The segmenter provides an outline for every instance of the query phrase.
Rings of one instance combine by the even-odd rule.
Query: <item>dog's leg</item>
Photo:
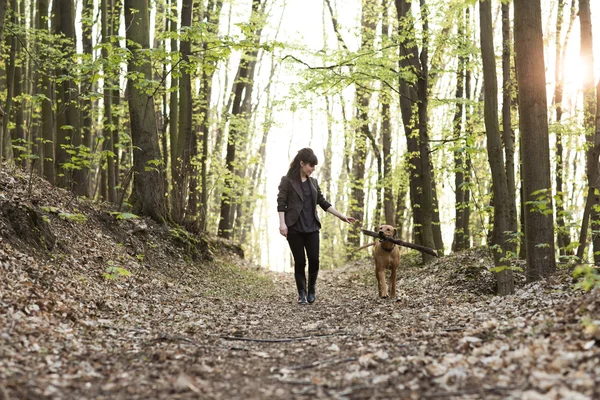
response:
[[[390,283],[390,297],[394,299],[396,298],[396,289],[397,271],[397,267],[393,265],[392,266],[391,270]]]
[[[376,275],[378,283],[379,297],[384,298],[388,297],[388,290],[386,282],[385,271],[385,267],[379,263],[376,263]]]

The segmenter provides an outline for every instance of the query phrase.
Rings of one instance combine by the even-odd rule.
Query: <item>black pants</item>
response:
[[[309,274],[316,274],[319,270],[319,249],[320,241],[319,232],[306,233],[289,232],[287,238],[294,260],[295,266],[294,270],[295,274],[300,274],[304,276],[306,264],[306,258],[308,258],[309,268]]]

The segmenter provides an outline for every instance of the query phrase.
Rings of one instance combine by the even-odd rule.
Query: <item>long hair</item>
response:
[[[298,180],[300,179],[300,161],[307,164],[314,166],[318,164],[318,160],[312,149],[308,148],[304,148],[299,150],[297,154],[291,162],[286,176],[291,179]]]

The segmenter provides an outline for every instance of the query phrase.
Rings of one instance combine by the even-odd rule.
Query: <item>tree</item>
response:
[[[454,236],[452,246],[452,251],[455,252],[467,249],[469,246],[468,223],[468,211],[469,205],[466,199],[467,193],[469,192],[468,177],[470,172],[466,167],[468,144],[468,140],[460,138],[463,131],[463,118],[465,106],[465,102],[460,100],[469,96],[468,90],[465,90],[468,58],[466,46],[467,46],[467,34],[465,31],[465,21],[463,16],[458,26],[459,48],[458,65],[456,78],[457,82],[455,97],[457,101],[453,122],[454,139],[456,140],[456,149],[454,152],[455,174],[455,219]],[[468,16],[468,8],[464,12]]]
[[[133,149],[133,169],[134,173],[132,203],[136,212],[149,216],[158,222],[163,222],[166,216],[163,181],[161,175],[161,159],[158,141],[158,132],[154,102],[154,88],[148,85],[152,77],[151,67],[147,55],[149,47],[149,20],[148,3],[144,0],[125,0],[125,14],[127,47],[132,55],[127,64],[128,77],[127,86],[129,111]]]
[[[57,185],[66,188],[71,188],[84,182],[74,182],[72,169],[80,167],[71,163],[71,152],[81,144],[79,110],[77,106],[78,96],[78,89],[74,79],[74,71],[69,60],[76,51],[76,39],[74,15],[74,5],[73,0],[53,1],[53,10],[52,30],[55,35],[63,35],[66,40],[64,46],[64,59],[56,69],[57,89],[56,133],[55,152],[56,157],[55,167],[58,172],[57,178]]]
[[[509,201],[508,186],[503,153],[503,149],[498,121],[498,88],[493,38],[491,0],[480,0],[479,4],[480,14],[480,34],[484,81],[484,94],[485,98],[484,109],[488,159],[492,176],[493,198],[494,208],[491,246],[495,265],[498,270],[495,274],[498,294],[506,295],[512,293],[514,289],[514,284],[512,272],[506,264],[509,251],[515,253],[516,245],[510,243],[510,221],[511,215]]]
[[[207,222],[209,193],[207,174],[208,176],[207,163],[209,152],[210,102],[212,95],[212,81],[216,68],[216,58],[209,56],[209,44],[211,39],[215,39],[218,34],[218,30],[221,12],[223,4],[223,0],[209,0],[206,11],[206,21],[208,33],[213,36],[204,42],[202,46],[204,55],[203,58],[201,84],[201,90],[199,94],[200,118],[200,129],[202,145],[202,151],[200,159],[201,171],[200,216],[199,214],[199,228],[202,232],[206,230]]]
[[[250,21],[251,30],[249,39],[253,45],[244,49],[232,90],[233,99],[231,107],[231,113],[228,138],[227,137],[226,164],[227,174],[225,178],[225,185],[221,196],[220,217],[218,231],[220,237],[229,239],[232,235],[234,218],[233,212],[234,194],[236,170],[236,153],[238,147],[244,139],[244,131],[247,127],[252,96],[254,72],[261,32],[264,25],[264,1],[261,7],[261,0],[253,0]]]
[[[559,0],[557,9],[556,32],[556,36],[555,45],[556,49],[555,58],[555,87],[552,102],[553,107],[555,110],[555,117],[557,126],[556,133],[556,144],[555,155],[556,169],[555,173],[556,201],[557,244],[559,248],[560,255],[565,255],[573,252],[569,249],[571,242],[571,238],[568,229],[565,225],[565,210],[564,205],[566,197],[564,190],[564,152],[562,123],[563,107],[563,88],[565,77],[565,73],[564,68],[566,56],[566,47],[576,15],[575,8],[575,0],[572,0],[570,17],[564,42],[561,42],[561,36],[564,17],[563,16],[564,0]]]
[[[593,243],[594,263],[600,266],[600,237],[597,233],[600,229],[600,213],[598,209],[600,205],[600,176],[598,172],[598,164],[600,136],[596,136],[596,98],[594,76],[593,35],[589,0],[579,0],[579,9],[581,44],[580,55],[584,69],[583,85],[584,119],[584,128],[586,140],[586,169],[588,188],[587,198],[583,216],[580,237],[580,245],[577,252],[578,259],[583,260],[587,239],[588,223],[591,228],[593,236]]]
[[[192,138],[193,133],[192,128],[192,94],[191,77],[192,63],[190,62],[191,44],[192,39],[189,34],[192,23],[193,11],[193,0],[186,0],[182,1],[181,22],[183,36],[180,41],[180,55],[181,59],[179,85],[179,103],[178,122],[176,148],[174,149],[172,161],[175,167],[175,173],[173,176],[173,194],[171,214],[175,222],[183,224],[185,215],[186,203],[188,191],[188,181],[190,177],[191,170]]]
[[[545,72],[540,0],[515,0],[514,5],[516,68],[518,86],[519,122],[521,138],[521,153],[523,184],[523,200],[525,227],[525,243],[527,255],[527,280],[532,281],[547,277],[555,271],[552,193],[550,178],[549,146]]]
[[[433,195],[431,165],[429,154],[428,121],[428,67],[427,44],[425,43],[420,54],[416,43],[414,29],[414,22],[410,8],[411,3],[405,0],[395,0],[399,23],[398,27],[400,36],[405,39],[400,42],[400,67],[402,71],[400,78],[400,105],[403,123],[407,141],[410,165],[410,194],[415,232],[415,241],[424,246],[441,250],[440,243],[435,243],[433,232]],[[432,256],[423,254],[424,260],[429,261]],[[421,9],[425,10],[425,1],[421,0]],[[423,29],[427,32],[427,24]]]

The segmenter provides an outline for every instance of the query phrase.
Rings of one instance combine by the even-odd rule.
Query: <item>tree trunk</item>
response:
[[[464,104],[461,100],[464,96],[464,85],[466,65],[466,57],[461,53],[458,58],[457,80],[457,84],[455,96],[457,101],[453,124],[453,129],[456,149],[454,153],[455,179],[455,221],[454,236],[452,246],[452,251],[455,252],[461,251],[466,249],[465,233],[463,229],[465,208],[469,206],[464,203],[465,191],[469,189],[465,184],[464,173],[467,143],[466,139],[463,147],[461,136],[463,129],[462,125],[464,110]],[[461,40],[460,51],[462,52],[466,43],[463,20],[459,24],[458,32],[459,40]]]
[[[494,210],[493,221],[493,228],[491,244],[495,267],[499,269],[495,273],[497,294],[506,295],[512,293],[514,289],[514,283],[512,270],[507,268],[507,261],[508,251],[515,253],[516,246],[509,241],[510,237],[505,234],[509,231],[511,214],[510,210],[507,180],[500,130],[498,122],[498,88],[493,40],[492,15],[491,0],[480,0],[480,34],[484,81],[484,94],[485,98],[484,111],[488,158],[492,176]]]
[[[158,141],[158,134],[154,104],[154,98],[146,93],[139,85],[138,81],[130,78],[127,82],[129,109],[134,163],[133,167],[134,177],[132,198],[135,212],[150,216],[156,221],[162,223],[166,217],[164,203],[164,189],[159,166],[161,159]],[[128,74],[141,77],[146,80],[152,79],[151,65],[148,60],[144,60],[145,53],[149,48],[149,22],[148,3],[144,0],[125,0],[125,15],[127,46],[132,55],[128,63]]]
[[[560,256],[572,255],[573,251],[569,249],[571,243],[571,239],[569,230],[565,225],[565,197],[563,181],[564,181],[564,157],[563,136],[562,129],[558,129],[555,134],[556,138],[555,160],[556,164],[555,178],[556,192],[556,212],[557,234],[557,243]],[[556,49],[555,58],[555,88],[552,102],[552,106],[556,113],[556,123],[560,126],[562,122],[563,104],[562,106],[563,94],[563,87],[565,75],[564,68],[566,53],[565,49],[569,39],[572,27],[576,14],[574,4],[576,0],[572,0],[571,8],[571,14],[564,43],[561,42],[561,35],[564,18],[563,17],[564,0],[559,0],[558,2],[555,45]]]
[[[594,260],[595,263],[600,263],[600,248],[596,245],[600,244],[600,240],[596,240],[600,226],[598,207],[600,204],[598,201],[599,196],[594,192],[600,190],[600,184],[598,170],[598,150],[596,146],[600,138],[596,137],[596,98],[594,76],[593,38],[590,5],[589,0],[579,0],[579,9],[581,44],[580,56],[584,70],[583,82],[584,124],[584,129],[587,147],[586,154],[586,169],[588,188],[589,188],[587,201],[590,207],[589,222],[592,232],[592,237]],[[585,252],[586,240],[580,243],[577,254],[581,260],[584,256]],[[582,227],[582,235],[579,236],[584,236]]]
[[[55,157],[55,148],[54,143],[56,142],[55,127],[55,116],[53,111],[54,95],[54,87],[49,75],[49,71],[44,70],[41,81],[42,86],[41,91],[46,97],[42,101],[41,111],[42,131],[41,135],[43,139],[43,176],[50,184],[54,185],[56,181]],[[42,29],[47,30],[47,25],[49,9],[49,0],[38,0],[37,4],[38,12],[38,26]]]
[[[3,131],[0,138],[2,142],[3,153],[0,154],[0,158],[4,158],[9,163],[14,163],[14,156],[12,142],[12,133],[9,127],[9,123],[13,114],[12,109],[14,99],[15,77],[16,67],[14,55],[4,62],[6,70],[6,100],[4,105],[3,126]],[[10,54],[15,54],[18,42],[16,36],[12,35],[6,38],[6,46],[8,46]],[[11,19],[14,24],[14,14],[13,10],[11,10]],[[14,3],[14,0],[11,0],[11,7]]]
[[[388,89],[381,89],[381,123],[383,171],[383,176],[381,180],[383,187],[383,199],[384,219],[386,224],[391,225],[395,225],[396,221],[394,206],[393,179],[392,174],[393,170],[392,161],[392,134],[391,119],[392,119],[390,106],[392,99]],[[389,22],[388,10],[389,6],[387,0],[382,0],[382,21],[381,36],[384,43],[389,43]],[[385,87],[382,83],[382,88]]]
[[[91,154],[93,131],[93,110],[92,101],[88,95],[81,98],[81,117],[82,123],[81,127],[82,131],[82,149],[87,154]],[[85,0],[83,5],[82,26],[82,45],[84,55],[88,57],[91,63],[94,57],[93,50],[92,30],[93,20],[93,0]],[[89,166],[84,166],[82,177],[83,180],[78,187],[77,195],[90,197],[90,170]],[[95,83],[92,76],[88,79],[83,81],[79,92],[87,94],[94,92]]]
[[[179,100],[178,96],[179,90],[179,80],[177,74],[170,73],[171,80],[169,100],[169,152],[171,179],[171,187],[169,199],[170,201],[171,216],[175,216],[180,211],[175,209],[180,204],[180,200],[176,194],[175,181],[177,179],[180,154],[178,152],[178,148],[179,132],[178,128],[179,118]],[[175,70],[179,59],[178,52],[179,46],[176,37],[178,31],[177,20],[178,22],[177,0],[170,0],[170,7],[169,28],[171,36],[170,49],[171,54],[170,65],[171,71]]]
[[[56,135],[57,139],[55,144],[56,166],[59,172],[57,182],[57,186],[74,189],[74,185],[80,182],[74,182],[74,175],[70,168],[64,168],[72,161],[70,154],[66,151],[71,147],[78,147],[81,143],[79,127],[79,111],[75,104],[78,97],[77,86],[71,76],[70,66],[56,69],[56,75],[65,78],[58,86],[57,91]],[[76,43],[75,24],[74,18],[75,14],[73,0],[65,0],[53,3],[53,23],[52,30],[54,34],[62,34],[71,41],[65,50],[75,52]]]
[[[174,203],[172,206],[172,216],[175,222],[182,224],[184,223],[188,193],[188,181],[190,178],[191,167],[192,139],[193,132],[192,127],[192,96],[190,66],[191,38],[184,38],[180,40],[180,57],[181,55],[179,86],[179,106],[177,148],[176,152],[178,156],[174,161],[176,173],[173,177],[173,191]],[[182,31],[189,30],[192,24],[193,8],[193,0],[184,0],[182,3],[181,14],[181,23]]]
[[[210,125],[211,121],[210,117],[212,90],[212,81],[215,69],[215,62],[206,60],[202,69],[201,87],[199,103],[200,107],[200,127],[202,150],[200,161],[201,169],[200,173],[201,177],[200,209],[199,222],[199,229],[204,232],[207,228],[208,212],[208,175],[207,164],[209,153],[209,139]],[[209,0],[206,13],[206,19],[208,23],[209,31],[214,35],[218,34],[218,28],[220,20],[220,16],[223,4],[223,0]],[[208,42],[204,42],[203,47],[205,54],[208,50]]]
[[[511,113],[512,105],[512,94],[513,84],[511,76],[511,49],[510,4],[502,2],[502,49],[503,95],[502,114],[502,137],[504,145],[505,157],[505,165],[507,182],[508,222],[508,231],[516,234],[518,230],[516,199],[516,185],[514,132],[512,128],[512,117]],[[516,246],[511,246],[511,251],[516,252]]]
[[[5,22],[6,14],[8,6],[8,0],[0,0],[0,45],[4,44],[4,38]],[[4,115],[5,117],[4,105],[0,104],[0,170],[2,166],[2,162],[4,155],[4,146],[5,148],[4,139]],[[4,92],[5,88],[0,85],[0,93]],[[8,83],[5,79],[3,83]]]
[[[234,191],[234,176],[236,176],[236,154],[238,142],[244,139],[242,136],[243,132],[244,121],[247,121],[248,115],[244,115],[243,101],[250,101],[253,84],[254,69],[257,50],[253,49],[244,51],[239,66],[233,90],[233,99],[231,109],[232,123],[230,123],[229,133],[227,141],[226,160],[227,175],[225,177],[224,188],[221,195],[220,218],[218,230],[218,236],[227,239],[231,238],[233,227],[234,217],[232,213],[234,199],[233,195]],[[260,10],[261,6],[261,0],[253,0],[250,21],[253,26],[252,37],[253,43],[258,47],[263,24],[263,16]]]
[[[527,281],[533,281],[547,277],[553,273],[556,267],[554,255],[554,238],[552,206],[552,190],[550,180],[550,170],[546,86],[540,0],[515,0],[514,6],[516,65],[519,95],[519,122],[521,134],[521,152],[525,213],[525,241],[527,256]]]
[[[395,0],[398,15],[399,27],[403,35],[410,38],[400,43],[400,66],[403,70],[414,71],[417,79],[416,85],[401,79],[400,85],[402,117],[407,138],[407,149],[411,156],[410,160],[411,166],[410,189],[416,242],[425,246],[442,250],[442,243],[436,243],[433,230],[434,196],[431,167],[429,152],[428,123],[428,44],[426,39],[423,43],[423,48],[420,55],[414,39],[414,31],[406,32],[414,21],[410,11],[410,3],[405,0]],[[423,16],[423,31],[428,32],[427,12],[424,0],[420,0],[421,12]],[[423,258],[425,262],[430,261],[433,257],[424,253]]]
[[[118,202],[115,189],[116,185],[115,168],[115,160],[114,158],[115,150],[113,138],[114,134],[115,126],[113,119],[113,86],[119,83],[114,77],[116,75],[107,62],[104,66],[103,96],[104,104],[104,114],[102,136],[103,136],[102,149],[101,168],[104,168],[104,162],[106,162],[106,166],[101,175],[106,179],[101,179],[101,198],[114,203]],[[102,34],[102,56],[108,61],[109,51],[107,47],[111,44],[111,37],[114,33],[113,28],[114,19],[112,1],[110,0],[101,0],[102,26],[101,30]]]

